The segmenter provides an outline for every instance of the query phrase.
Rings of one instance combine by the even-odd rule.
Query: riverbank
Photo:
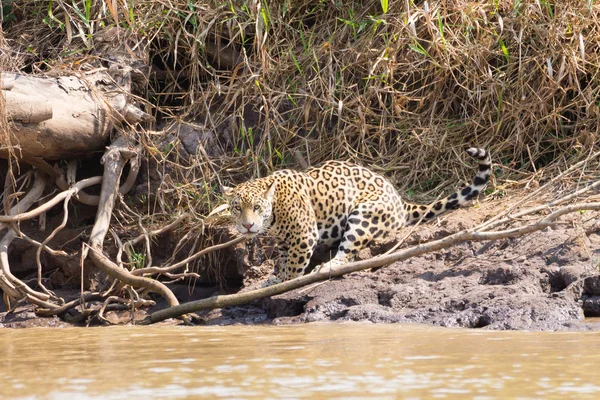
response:
[[[591,323],[584,318],[600,316],[600,225],[597,215],[587,212],[568,216],[558,224],[543,231],[521,237],[490,242],[465,243],[372,271],[363,271],[241,306],[200,313],[201,321],[209,325],[254,324],[289,324],[319,321],[368,321],[376,323],[419,323],[448,327],[480,328],[498,330],[568,330],[573,331],[600,330],[600,323]],[[406,245],[437,239],[463,229],[472,227],[497,214],[515,200],[497,199],[457,210],[431,223],[418,227],[408,239]],[[48,326],[69,326],[58,318],[37,318],[29,307],[20,307],[12,314],[0,313],[0,323],[7,327]],[[245,291],[258,286],[272,270],[272,262],[268,261],[257,266],[247,267],[245,274]],[[182,285],[175,293],[182,302],[231,291],[202,287],[193,290]],[[128,311],[110,311],[106,317],[114,323],[126,323],[131,317]],[[136,311],[136,319],[165,305],[158,301],[157,306]],[[361,257],[371,257],[363,252]]]
[[[78,324],[127,323],[132,300],[138,307],[134,320],[165,305],[161,297],[149,295],[157,304],[150,308],[126,287],[133,283],[144,298],[152,283],[124,273],[115,287],[100,266],[118,275],[126,269],[167,283],[180,302],[256,287],[273,268],[273,243],[263,239],[179,263],[229,237],[226,228],[205,216],[224,201],[220,185],[231,186],[287,168],[302,169],[333,159],[351,160],[385,175],[410,202],[430,201],[472,178],[474,165],[463,153],[464,147],[477,146],[491,151],[495,172],[480,205],[460,211],[417,229],[408,239],[412,244],[447,235],[496,215],[509,203],[537,187],[536,204],[555,201],[560,194],[599,180],[600,109],[596,103],[600,58],[595,43],[600,7],[592,2],[553,2],[534,6],[512,1],[395,2],[367,1],[327,2],[254,2],[201,2],[192,7],[189,1],[139,2],[112,7],[106,2],[85,2],[85,10],[66,0],[48,2],[3,2],[0,20],[0,74],[23,74],[23,78],[80,79],[98,82],[110,95],[100,103],[109,105],[119,95],[148,115],[125,114],[145,122],[119,126],[119,114],[111,140],[122,134],[130,140],[130,166],[123,169],[122,193],[127,192],[107,220],[108,203],[97,206],[102,189],[90,187],[72,196],[64,191],[64,181],[76,186],[114,170],[103,162],[108,141],[55,158],[39,149],[39,140],[25,141],[22,132],[43,133],[48,122],[26,116],[0,115],[0,158],[0,181],[6,183],[0,198],[0,217],[25,208],[43,183],[42,203],[54,198],[57,204],[33,219],[3,218],[0,286],[12,296],[60,312],[64,303],[80,297],[80,289],[97,299],[63,317]],[[241,307],[201,314],[205,324],[290,323],[317,320],[405,321],[493,329],[589,329],[582,316],[600,315],[598,273],[598,242],[592,214],[576,210],[577,214],[538,234],[490,243],[463,244],[375,271],[359,273]],[[65,325],[62,319],[39,319],[24,301],[12,313],[0,315],[3,326]],[[22,96],[9,80],[0,85],[0,111]],[[109,234],[99,249],[112,264],[105,264],[84,250],[95,246],[98,229]],[[41,98],[31,103],[59,122],[59,112],[47,113],[54,101]],[[91,79],[101,72],[115,73],[108,79]],[[101,113],[67,113],[69,119]],[[105,297],[115,301],[100,314]],[[3,224],[19,219],[18,229]],[[38,150],[28,156],[28,141]],[[571,201],[595,199],[581,195]],[[161,294],[176,303],[166,289]],[[57,196],[66,196],[62,208]],[[45,170],[51,180],[38,175]]]
[[[600,330],[600,323],[588,323],[584,318],[600,315],[600,278],[598,267],[600,260],[600,227],[597,216],[589,212],[570,216],[551,228],[526,236],[489,242],[466,243],[394,264],[381,269],[350,274],[344,277],[263,300],[253,305],[209,312],[203,316],[208,324],[250,323],[265,322],[280,324],[337,320],[368,321],[379,323],[421,323],[449,327],[480,328],[502,330]],[[437,221],[418,228],[408,240],[410,244],[441,238],[462,229],[473,227],[500,212],[515,200],[487,201],[475,208],[468,207],[455,211]]]

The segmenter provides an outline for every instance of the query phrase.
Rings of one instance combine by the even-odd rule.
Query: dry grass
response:
[[[5,99],[0,90],[0,150],[8,150],[11,148],[9,140],[8,129],[9,127],[6,113],[4,112],[5,108]],[[2,78],[2,71],[5,69],[4,64],[7,57],[4,55],[3,50],[6,47],[4,39],[4,34],[0,25],[0,83]]]
[[[146,202],[148,215],[170,215],[183,208],[204,214],[218,203],[218,182],[235,183],[248,177],[264,175],[277,168],[301,166],[304,161],[313,165],[330,158],[347,158],[384,172],[409,197],[416,193],[426,198],[470,178],[472,171],[461,150],[469,145],[490,148],[498,165],[502,190],[534,180],[545,181],[597,149],[600,112],[598,104],[600,53],[600,4],[590,1],[469,1],[393,2],[385,13],[380,0],[359,1],[309,0],[191,2],[186,0],[124,2],[55,0],[49,10],[47,2],[24,2],[13,5],[14,22],[8,22],[12,67],[35,73],[55,69],[79,70],[94,53],[94,34],[106,26],[119,25],[148,40],[153,68],[147,83],[147,100],[153,105],[159,124],[139,136],[160,179],[155,202]],[[162,129],[182,121],[212,141],[187,158],[176,152],[184,146],[174,127],[170,137]]]

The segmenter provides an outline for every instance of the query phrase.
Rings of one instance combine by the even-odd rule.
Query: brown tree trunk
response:
[[[0,114],[6,112],[11,124],[8,134],[8,140],[17,157],[25,160],[39,158],[50,160],[75,157],[104,148],[115,123],[126,121],[134,123],[151,118],[129,103],[128,85],[120,86],[118,77],[102,72],[83,77],[70,76],[50,77],[36,77],[6,73],[1,76],[0,88],[5,101],[5,110],[0,110]],[[5,147],[4,154],[0,153],[0,157],[6,157],[8,143],[0,143],[0,148]],[[123,83],[129,79],[122,79]]]

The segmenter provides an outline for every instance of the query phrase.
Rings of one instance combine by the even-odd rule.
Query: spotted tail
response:
[[[421,220],[426,221],[432,219],[449,210],[456,209],[461,205],[479,195],[486,185],[489,179],[491,172],[491,157],[488,151],[480,148],[468,148],[466,151],[470,156],[478,160],[478,172],[470,185],[465,187],[451,195],[443,199],[429,205],[422,205],[405,203],[407,225]]]

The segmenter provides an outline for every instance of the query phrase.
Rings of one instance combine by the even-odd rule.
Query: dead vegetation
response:
[[[12,2],[2,8],[4,40],[0,37],[1,70],[41,75],[84,74],[107,64],[101,57],[116,39],[104,32],[117,25],[129,32],[129,52],[142,48],[150,56],[146,65],[135,65],[148,73],[136,85],[134,97],[156,121],[139,125],[126,134],[141,146],[141,176],[131,194],[114,204],[112,242],[105,250],[118,267],[140,277],[146,272],[169,281],[194,278],[215,269],[221,259],[203,260],[199,270],[193,255],[222,238],[211,238],[201,218],[220,203],[218,183],[235,183],[285,167],[300,168],[332,158],[350,159],[384,172],[408,198],[430,199],[469,176],[469,165],[459,160],[465,145],[490,148],[496,164],[496,180],[487,193],[493,198],[523,187],[534,189],[581,160],[588,160],[541,191],[534,200],[550,202],[561,194],[597,179],[597,158],[590,157],[597,149],[600,114],[598,103],[600,52],[598,48],[600,5],[590,2],[551,1],[421,2],[347,1],[266,1],[192,2],[183,0],[138,2],[56,0],[52,2]],[[24,193],[32,191],[33,179],[23,180],[28,168],[15,169],[10,161],[0,174],[21,182]],[[135,300],[138,296],[118,285],[99,286],[93,292],[103,300],[116,293]],[[152,238],[177,229],[176,243],[166,255]],[[10,153],[16,144],[8,142],[6,116],[0,111],[0,149]],[[14,192],[3,196],[3,215],[10,215],[7,200],[24,199]],[[60,300],[54,299],[55,310],[66,311]],[[85,250],[69,248],[78,257]],[[39,266],[41,276],[50,273]]]

